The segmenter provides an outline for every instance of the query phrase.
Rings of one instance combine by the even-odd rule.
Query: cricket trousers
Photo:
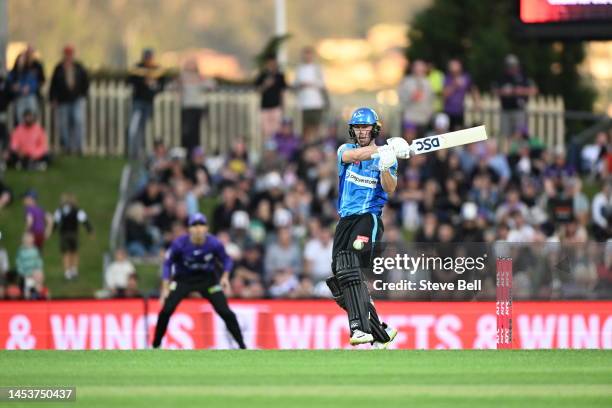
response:
[[[154,348],[160,347],[163,336],[164,336],[171,316],[176,309],[180,302],[192,292],[198,292],[211,303],[215,311],[224,321],[229,331],[232,335],[240,348],[246,348],[240,328],[235,314],[229,307],[226,297],[222,290],[221,286],[216,279],[199,277],[196,279],[184,279],[172,281],[170,287],[170,292],[158,317],[153,344]]]

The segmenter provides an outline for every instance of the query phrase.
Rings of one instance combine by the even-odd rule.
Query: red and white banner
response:
[[[157,301],[129,300],[106,300],[15,302],[0,302],[0,349],[144,349],[151,341],[159,309]],[[231,306],[238,316],[247,344],[250,348],[275,349],[319,349],[348,348],[347,315],[330,300],[295,301],[281,300],[261,300],[257,301],[232,301]],[[405,349],[491,349],[496,347],[496,319],[494,302],[380,302],[376,303],[381,318],[400,332],[391,347]],[[591,302],[515,302],[513,314],[513,347],[526,349],[547,348],[612,348],[612,302],[595,301]],[[163,344],[165,348],[187,349],[202,348],[230,348],[235,346],[222,320],[217,316],[206,300],[184,300],[172,317]]]

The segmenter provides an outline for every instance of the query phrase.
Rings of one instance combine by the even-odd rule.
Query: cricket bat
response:
[[[479,126],[427,137],[414,140],[412,144],[416,149],[416,154],[422,154],[476,142],[487,140],[485,125]]]
[[[414,140],[411,145],[415,150],[416,154],[423,154],[467,144],[487,140],[485,125],[474,127],[427,137]],[[377,157],[377,153],[371,157],[373,158]]]

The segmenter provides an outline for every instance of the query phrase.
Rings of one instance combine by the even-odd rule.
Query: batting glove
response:
[[[410,145],[406,140],[400,137],[392,137],[387,140],[387,145],[391,147],[395,154],[398,159],[408,159],[415,155],[414,149]]]
[[[394,151],[390,146],[386,145],[378,148],[378,156],[379,158],[378,167],[381,172],[389,170],[393,166],[397,164],[397,160],[396,155]]]

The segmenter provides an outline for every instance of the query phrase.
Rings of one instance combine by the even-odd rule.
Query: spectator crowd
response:
[[[182,136],[182,146],[168,146],[158,139],[146,163],[146,173],[126,208],[124,225],[125,247],[118,250],[104,273],[108,296],[136,296],[140,294],[134,261],[159,261],[172,240],[186,232],[186,221],[191,214],[202,210],[210,215],[210,231],[218,236],[235,262],[231,280],[231,295],[240,298],[301,298],[329,296],[324,279],[330,274],[333,229],[337,219],[337,146],[348,141],[346,126],[336,118],[323,117],[329,102],[321,68],[315,61],[314,49],[306,47],[293,84],[287,83],[275,58],[269,57],[253,85],[262,93],[261,111],[265,142],[260,158],[251,157],[244,140],[234,142],[226,155],[200,148],[197,124],[206,110],[197,104],[196,92],[214,87],[214,83],[198,75],[192,63],[187,64],[179,82],[184,94],[182,118],[188,129]],[[604,243],[612,238],[611,132],[600,131],[593,144],[584,146],[578,158],[570,156],[562,146],[545,146],[537,135],[528,133],[525,111],[526,101],[538,91],[514,55],[509,55],[493,90],[501,99],[501,136],[494,140],[418,156],[400,162],[398,188],[383,212],[386,241],[401,249],[411,242],[430,243],[484,242],[493,245],[504,241],[533,247],[530,252],[522,252],[516,275],[525,297],[612,297],[612,250]],[[459,60],[452,59],[445,74],[425,61],[413,61],[397,90],[403,119],[401,130],[387,129],[377,144],[384,144],[386,137],[401,136],[410,142],[425,135],[443,133],[464,127],[464,97],[470,93],[478,105],[479,92]],[[50,160],[45,132],[36,122],[41,88],[45,80],[41,65],[27,50],[4,81],[19,122],[7,144],[5,128],[4,158],[11,166],[44,169]],[[49,95],[61,119],[63,147],[70,153],[80,153],[83,139],[82,104],[87,91],[87,72],[74,58],[74,49],[66,46],[62,60],[55,69]],[[143,59],[129,76],[134,89],[133,113],[128,130],[130,157],[142,156],[144,124],[151,117],[153,98],[168,82],[153,60],[153,50],[144,50]],[[46,233],[44,217],[28,208],[28,228],[15,261],[24,291],[46,297],[40,254]],[[536,276],[530,263],[538,245],[574,245],[571,272],[561,280],[552,275]],[[283,116],[283,93],[287,90],[296,91],[302,115],[303,129],[296,129],[292,121]],[[0,251],[3,297],[15,296],[6,255]],[[0,209],[11,200],[11,194],[0,181]],[[66,261],[66,279],[75,275],[73,264]],[[458,278],[434,273],[432,278],[442,281]],[[585,185],[596,186],[592,199],[584,190]]]

